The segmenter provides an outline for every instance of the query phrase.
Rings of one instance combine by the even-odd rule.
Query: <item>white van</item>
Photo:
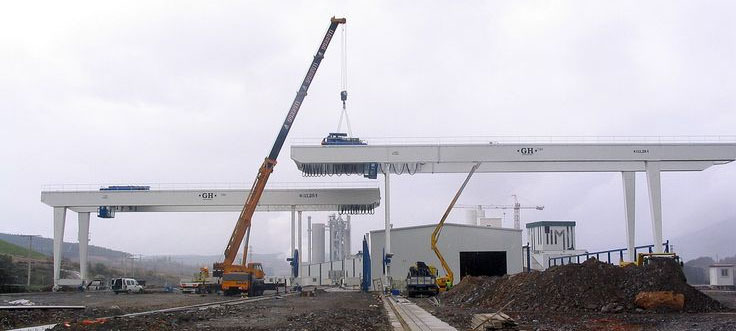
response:
[[[123,293],[144,293],[144,287],[138,283],[135,279],[129,278],[116,278],[111,280],[111,288],[115,294]]]

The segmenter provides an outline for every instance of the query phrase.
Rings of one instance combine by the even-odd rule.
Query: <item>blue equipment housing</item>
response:
[[[150,190],[150,186],[130,185],[119,185],[115,186],[111,186],[100,188],[100,191],[137,191]]]
[[[299,251],[300,250],[296,249],[293,252],[293,256],[287,259],[291,267],[292,275],[292,277],[299,277]]]
[[[367,236],[364,236],[363,243],[363,252],[362,250],[363,258],[363,278],[361,282],[361,291],[367,292],[370,290],[372,277],[371,276],[371,261],[369,249],[367,241]]]
[[[114,218],[115,214],[113,209],[111,208],[113,207],[100,206],[102,207],[98,207],[98,212],[97,217],[100,218]]]
[[[346,133],[329,133],[327,137],[323,138],[321,144],[324,145],[367,145],[367,143],[356,137],[348,137]]]

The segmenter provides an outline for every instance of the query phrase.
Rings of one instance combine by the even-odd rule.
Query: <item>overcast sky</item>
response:
[[[736,122],[736,3],[731,1],[588,1],[566,2],[487,1],[407,2],[385,1],[288,2],[282,5],[262,1],[248,2],[123,1],[57,2],[16,1],[0,3],[0,232],[52,235],[52,209],[40,203],[40,190],[48,184],[251,182],[268,151],[332,15],[347,17],[349,110],[355,135],[363,137],[474,136],[733,135]],[[471,181],[461,203],[509,204],[516,193],[524,204],[545,205],[545,210],[523,212],[522,221],[570,219],[578,222],[578,247],[588,250],[626,246],[620,173],[587,174],[479,174]],[[113,219],[92,218],[90,243],[140,254],[221,254],[237,217],[236,213],[192,213],[188,214],[119,214]],[[667,173],[662,175],[665,239],[680,236],[723,220],[736,218],[736,163],[693,173]],[[392,180],[392,209],[395,227],[436,222],[465,175],[394,176]],[[290,137],[321,137],[336,129],[339,114],[340,38],[333,40],[294,126]],[[260,213],[255,216],[252,243],[256,252],[288,252],[288,214]],[[644,175],[637,177],[637,244],[652,243]],[[271,180],[275,182],[306,181],[290,159],[287,144]],[[362,233],[383,227],[383,208],[373,216],[354,216],[353,245],[357,250]],[[77,242],[76,214],[68,212],[65,241]],[[316,181],[356,181],[358,177],[328,177]],[[326,221],[326,213],[313,213],[315,222]],[[459,222],[463,215],[460,211],[450,216]]]

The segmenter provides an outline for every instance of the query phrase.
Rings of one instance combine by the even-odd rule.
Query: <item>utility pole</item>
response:
[[[31,281],[31,264],[32,242],[32,238],[35,237],[40,237],[40,235],[20,235],[28,238],[28,242],[27,261],[27,287],[30,287]]]

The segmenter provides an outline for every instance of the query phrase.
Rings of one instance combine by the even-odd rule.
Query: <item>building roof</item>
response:
[[[713,264],[708,267],[714,268],[712,267],[733,267],[736,265],[732,264]]]
[[[522,231],[516,229],[499,227],[481,226],[465,224],[451,223],[445,223],[444,226],[445,228],[450,227],[465,227],[479,229],[487,230],[508,231]],[[425,224],[427,225],[408,226],[410,227],[391,228],[392,232],[405,230],[409,230],[421,228],[428,228],[426,227],[432,228],[436,227],[436,224]],[[371,230],[370,233],[382,233],[386,230],[382,229],[377,230]]]
[[[542,226],[575,226],[577,222],[573,221],[540,221],[536,222],[527,223],[525,228],[530,228]]]

